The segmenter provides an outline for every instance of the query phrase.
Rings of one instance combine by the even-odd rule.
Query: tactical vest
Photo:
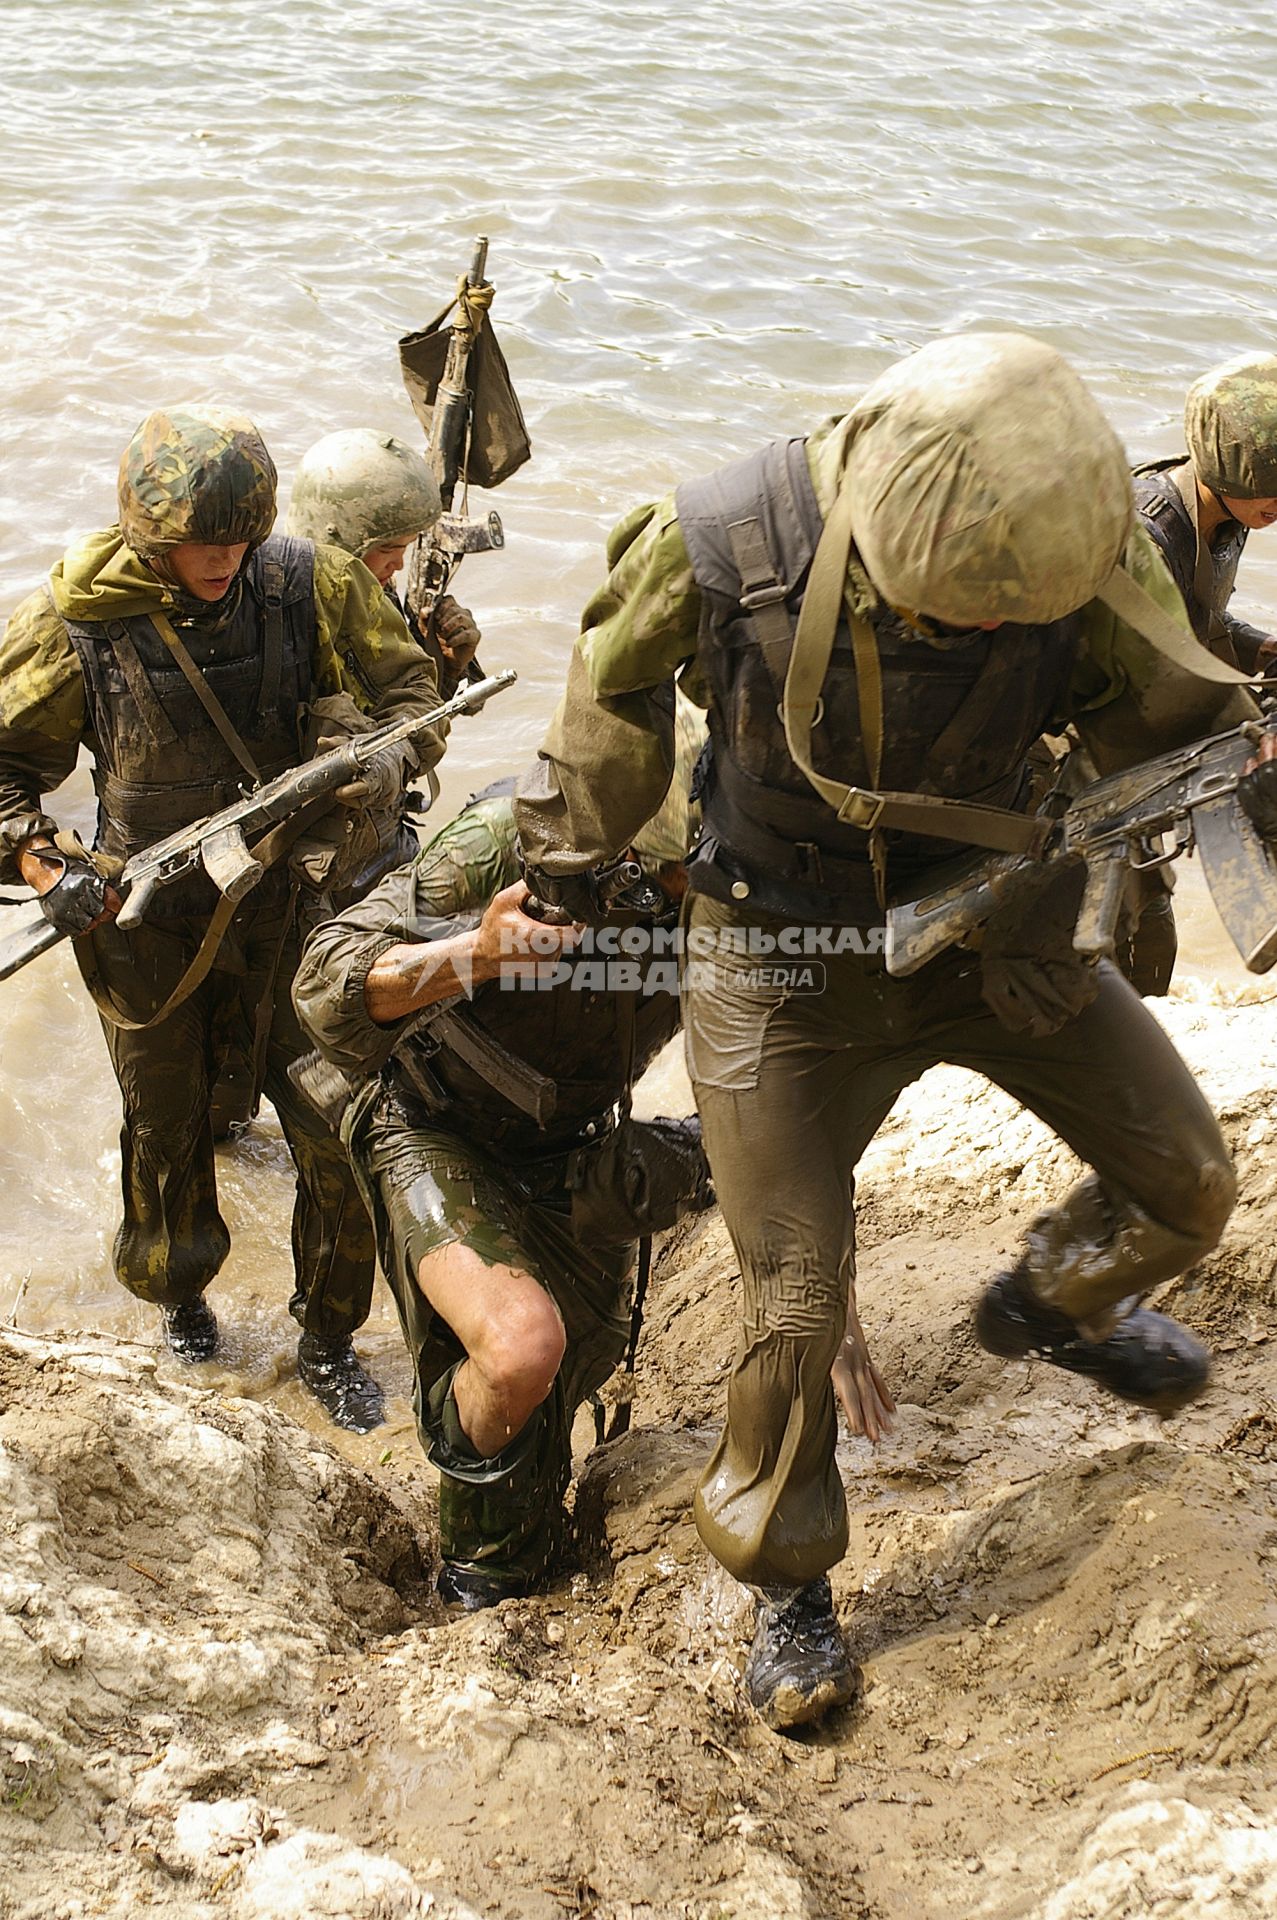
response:
[[[121,860],[236,800],[247,776],[214,725],[148,615],[118,621],[65,623],[84,673],[98,807],[97,848]],[[252,554],[244,570],[237,608],[222,627],[202,632],[198,625],[182,628],[181,639],[266,779],[299,762],[305,706],[310,696],[315,630],[312,543],[274,535]],[[200,872],[159,891],[147,916],[152,921],[210,914],[218,897],[211,881]],[[260,883],[253,901],[268,906],[288,881],[277,870]]]
[[[602,981],[596,988],[579,979],[543,990],[506,989],[497,981],[482,985],[471,1000],[423,1015],[395,1047],[390,1072],[402,1095],[425,1106],[427,1119],[452,1111],[474,1138],[502,1148],[549,1153],[559,1144],[577,1142],[586,1124],[600,1121],[629,1094],[631,1085],[680,1026],[680,1004],[677,992],[619,993],[607,987],[605,967],[626,959],[624,953],[594,956]],[[513,846],[512,798],[514,777],[493,782],[469,800],[461,815],[484,805],[490,831]],[[455,916],[458,929],[477,924],[478,913]],[[673,910],[659,924],[672,937],[675,918]],[[516,877],[517,864],[508,854],[508,878]]]
[[[823,528],[801,438],[779,442],[676,491],[678,521],[703,603],[697,657],[709,690],[712,752],[702,784],[705,828],[690,872],[693,889],[796,921],[872,926],[880,922],[865,832],[844,823],[809,784],[789,754],[779,709],[808,571]],[[1041,733],[1059,718],[1082,630],[1080,611],[1052,624],[928,639],[879,604],[870,617],[881,660],[884,730],[881,788],[1015,808],[1027,797],[1026,756]],[[811,738],[817,771],[862,787],[873,785],[861,734],[860,709],[850,632],[843,616]],[[886,836],[891,891],[919,888],[928,869],[955,856],[954,842],[894,832]]]
[[[1198,597],[1196,575],[1197,533],[1189,509],[1171,472],[1185,462],[1182,455],[1168,461],[1149,464],[1133,470],[1135,507],[1148,527],[1180,591],[1196,637],[1220,657],[1236,665],[1236,653],[1227,636],[1224,615],[1233,592],[1239,564],[1248,531],[1237,521],[1227,521],[1218,531],[1211,550],[1212,588],[1208,602]]]

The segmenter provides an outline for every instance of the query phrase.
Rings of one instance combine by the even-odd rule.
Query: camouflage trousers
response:
[[[218,1206],[211,1110],[213,1089],[229,1055],[252,1057],[262,996],[272,1000],[260,1042],[262,1089],[275,1107],[298,1177],[291,1232],[294,1287],[288,1310],[306,1331],[331,1339],[348,1335],[368,1317],[375,1267],[372,1227],[342,1146],[288,1079],[287,1065],[310,1048],[293,1011],[289,989],[299,958],[300,940],[281,907],[238,916],[212,972],[164,1022],[133,1032],[101,1016],[105,1040],[124,1102],[121,1139],[123,1214],[113,1247],[116,1274],[131,1294],[160,1307],[190,1303],[204,1292],[226,1258],[231,1238]],[[99,1001],[105,993],[135,1019],[162,1005],[188,965],[203,931],[200,922],[139,927],[126,935],[109,926],[93,934],[80,960]]]
[[[707,1546],[737,1579],[763,1586],[806,1585],[837,1562],[847,1547],[846,1504],[835,1461],[836,1413],[829,1372],[843,1336],[848,1286],[854,1269],[853,1170],[901,1091],[930,1067],[945,1061],[983,1074],[1044,1120],[1094,1171],[1031,1227],[1025,1259],[1028,1282],[1040,1297],[1078,1321],[1101,1320],[1121,1303],[1176,1275],[1214,1246],[1232,1208],[1235,1186],[1224,1140],[1193,1078],[1158,1024],[1116,969],[1103,964],[1095,1001],[1050,1038],[1034,1039],[1004,1030],[981,1000],[978,956],[950,950],[907,979],[892,979],[877,956],[850,953],[822,958],[823,988],[804,992],[800,977],[729,952],[730,928],[746,923],[744,910],[696,896],[690,925],[711,932],[717,949],[689,970],[685,1017],[687,1056],[720,1205],[740,1263],[743,1317],[728,1394],[727,1424],[696,1495],[696,1523]]]
[[[629,1326],[634,1245],[584,1246],[571,1232],[562,1187],[563,1155],[535,1162],[535,1196],[519,1166],[499,1163],[459,1133],[420,1124],[389,1088],[379,1088],[354,1108],[345,1130],[353,1163],[374,1222],[380,1255],[414,1367],[414,1402],[422,1444],[440,1472],[439,1515],[441,1555],[446,1561],[520,1587],[536,1581],[556,1556],[565,1530],[564,1498],[571,1476],[571,1431],[575,1410],[608,1379],[624,1353]],[[462,1344],[419,1289],[418,1274],[422,1258],[453,1242],[464,1244],[488,1265],[510,1266],[531,1274],[554,1300],[567,1336],[564,1358],[548,1397],[499,1455],[482,1457],[472,1449],[459,1421],[452,1383],[466,1356]]]

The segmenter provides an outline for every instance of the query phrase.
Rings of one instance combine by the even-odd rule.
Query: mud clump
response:
[[[1222,1247],[1163,1296],[1214,1347],[1215,1373],[1204,1401],[1164,1423],[1041,1365],[997,1363],[970,1338],[972,1301],[1035,1212],[1072,1177],[1070,1157],[1008,1099],[965,1075],[939,1071],[908,1092],[860,1168],[860,1307],[874,1353],[901,1401],[896,1429],[879,1448],[842,1440],[852,1546],[834,1576],[835,1603],[866,1671],[866,1703],[799,1739],[778,1739],[748,1714],[738,1680],[751,1623],[751,1598],[705,1558],[690,1518],[691,1495],[713,1442],[736,1331],[736,1266],[720,1220],[711,1214],[666,1239],[654,1277],[629,1434],[583,1459],[576,1495],[579,1565],[549,1594],[472,1617],[447,1616],[429,1593],[433,1532],[428,1492],[407,1484],[376,1436],[352,1466],[270,1407],[163,1380],[146,1350],[101,1338],[57,1344],[0,1335],[0,1451],[6,1551],[0,1571],[0,1916],[34,1920],[149,1911],[166,1920],[393,1920],[427,1914],[455,1920],[1110,1920],[1265,1915],[1277,1906],[1277,1331],[1277,1210],[1267,1130],[1277,1094],[1277,1027],[1270,1004],[1217,1005],[1195,990],[1170,1004],[1166,1022],[1202,1075],[1237,1157],[1242,1200]]]

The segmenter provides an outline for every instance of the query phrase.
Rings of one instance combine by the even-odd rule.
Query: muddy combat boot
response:
[[[348,1337],[326,1338],[303,1331],[298,1344],[298,1374],[302,1383],[326,1410],[334,1423],[343,1429],[362,1434],[374,1429],[384,1421],[384,1402],[381,1387],[362,1365]]]
[[[1031,1289],[1021,1269],[996,1277],[975,1309],[974,1332],[981,1347],[1003,1358],[1034,1358],[1091,1379],[1120,1398],[1166,1416],[1200,1397],[1209,1379],[1210,1355],[1189,1332],[1167,1316],[1140,1307],[1125,1317],[1105,1340],[1087,1341],[1070,1317],[1040,1301]]]
[[[834,1615],[829,1580],[825,1576],[803,1588],[763,1591],[757,1602],[757,1629],[743,1677],[748,1697],[766,1724],[779,1732],[820,1720],[827,1712],[850,1703],[860,1692],[861,1676]]]
[[[219,1333],[216,1315],[203,1298],[172,1307],[162,1307],[163,1332],[166,1345],[176,1358],[189,1362],[203,1362],[212,1358],[217,1348]]]
[[[524,1597],[529,1590],[527,1583],[501,1578],[444,1560],[437,1579],[436,1590],[444,1604],[458,1606],[468,1612],[476,1612],[499,1604],[507,1599]]]

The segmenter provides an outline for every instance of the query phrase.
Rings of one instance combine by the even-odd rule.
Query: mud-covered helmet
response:
[[[700,802],[690,799],[692,776],[709,731],[705,714],[680,691],[676,693],[674,724],[675,763],[672,778],[662,806],[633,839],[634,854],[644,868],[652,870],[685,860],[700,832],[701,810]]]
[[[1215,494],[1243,500],[1277,498],[1277,356],[1264,354],[1245,355],[1203,374],[1190,389],[1186,400],[1185,423],[1188,447],[1198,479]]]
[[[853,412],[844,485],[852,491],[852,530],[861,559],[877,591],[893,608],[963,628],[994,620],[1033,624],[1057,620],[1093,599],[1120,560],[1131,530],[1134,501],[1125,452],[1096,401],[1066,361],[1051,346],[1014,333],[979,333],[937,341],[891,368],[868,389]]]
[[[360,558],[377,546],[402,544],[431,528],[442,510],[438,484],[423,458],[398,438],[369,429],[352,429],[331,432],[308,449],[297,471],[284,530],[294,536],[337,546]]]
[[[258,547],[272,530],[276,512],[276,468],[256,427],[246,416],[198,404],[152,411],[140,425],[121,458],[118,481],[119,523],[127,547],[153,567],[173,548],[188,542]]]

